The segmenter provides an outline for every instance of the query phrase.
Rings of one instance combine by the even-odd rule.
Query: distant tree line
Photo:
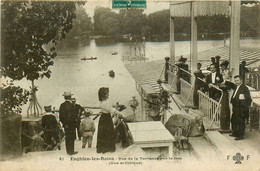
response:
[[[144,9],[122,9],[117,13],[108,8],[99,7],[94,10],[93,24],[90,19],[82,7],[77,9],[77,17],[74,22],[72,30],[67,37],[85,35],[97,35],[119,37],[130,33],[133,36],[145,36],[147,40],[169,40],[170,28],[170,9],[155,12],[148,15],[144,13]],[[230,16],[222,15],[217,15],[215,16],[199,16],[197,20],[198,22],[198,39],[223,39],[224,33],[229,35],[230,29]],[[255,37],[259,35],[260,25],[259,21],[260,13],[260,4],[252,7],[241,6],[241,33],[244,33],[244,36],[248,36]],[[175,25],[175,40],[190,40],[190,30],[191,25],[189,17],[175,17],[174,25]]]

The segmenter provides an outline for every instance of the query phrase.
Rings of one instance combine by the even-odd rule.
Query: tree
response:
[[[124,26],[123,26],[125,29],[125,33],[123,34],[131,33],[133,35],[141,35],[141,28],[146,25],[147,21],[147,17],[146,14],[142,13],[145,11],[142,9],[130,9],[126,11],[123,21]]]
[[[97,34],[104,34],[104,30],[103,28],[104,24],[103,22],[105,18],[111,17],[111,15],[113,15],[110,9],[109,8],[97,7],[94,12],[94,18],[93,16],[94,22],[94,33]]]
[[[89,36],[92,30],[91,30],[92,28],[91,17],[89,17],[84,8],[82,5],[77,5],[76,8],[76,17],[73,21],[73,26],[71,30],[67,35],[67,37],[71,37],[70,38],[78,36]]]
[[[148,17],[148,22],[150,26],[153,30],[153,34],[156,34],[162,36],[168,33],[169,33],[170,29],[170,10],[161,10],[163,11],[159,11],[149,14]]]
[[[75,3],[73,2],[2,2],[2,12],[1,10],[2,18],[2,38],[3,42],[2,47],[2,74],[16,80],[20,80],[24,78],[32,81],[41,77],[50,77],[51,70],[50,72],[49,66],[53,65],[53,60],[56,55],[54,46],[59,38],[64,38],[66,33],[72,28],[72,20],[76,17],[75,10]],[[48,53],[43,47],[44,44],[48,44],[51,41],[53,44]]]
[[[51,73],[49,66],[53,65],[53,60],[56,56],[55,47],[57,41],[65,37],[65,34],[69,32],[72,27],[72,21],[76,16],[75,11],[76,7],[74,2],[21,2],[5,1],[1,3],[2,10],[1,10],[2,32],[2,49],[1,54],[2,58],[1,69],[1,73],[4,77],[8,77],[14,80],[20,80],[24,78],[33,82],[36,79],[45,77],[49,78]],[[42,46],[51,42],[52,43],[51,47],[48,51]],[[8,89],[3,88],[1,91],[3,96]],[[25,98],[20,94],[18,98]],[[31,90],[35,91],[34,86]],[[20,91],[19,87],[16,91]]]
[[[120,30],[120,22],[117,18],[113,17],[109,17],[105,19],[104,20],[104,24],[103,28],[105,33],[107,34],[105,35],[113,36],[117,36],[115,35],[119,34]]]

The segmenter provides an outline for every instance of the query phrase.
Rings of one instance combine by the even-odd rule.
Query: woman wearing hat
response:
[[[222,131],[230,132],[230,114],[229,99],[229,95],[228,91],[229,87],[223,83],[226,81],[230,81],[231,77],[231,75],[228,68],[229,63],[228,61],[224,61],[220,64],[221,70],[222,71],[220,71],[223,77],[224,82],[221,84],[220,85],[221,90],[222,88],[223,94],[221,103],[220,120],[221,120],[220,123],[221,124],[220,127]]]
[[[221,69],[220,73],[222,74],[224,81],[230,81],[231,75],[228,68],[229,62],[225,60],[226,61],[223,61],[220,65]]]
[[[103,87],[99,89],[98,94],[99,99],[100,103],[101,113],[102,113],[100,118],[99,120],[97,136],[97,153],[115,152],[115,136],[114,127],[113,123],[112,118],[113,115],[117,115],[122,118],[122,114],[110,105],[111,104],[107,101],[109,96],[109,88]]]

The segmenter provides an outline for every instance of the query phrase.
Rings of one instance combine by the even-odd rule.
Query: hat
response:
[[[180,61],[184,61],[185,57],[184,59],[182,55],[179,60]]]
[[[170,57],[166,56],[168,57],[165,57],[165,60],[168,61],[170,60]]]
[[[222,66],[226,66],[226,68],[229,64],[229,62],[228,61],[224,61],[219,65]]]
[[[76,101],[76,98],[71,98],[71,101]]]
[[[69,96],[73,95],[73,93],[72,95],[70,91],[65,91],[67,92],[64,92],[63,96]]]
[[[51,110],[51,105],[47,106],[44,106],[44,109],[47,110]]]
[[[215,58],[219,60],[221,58],[218,54]]]
[[[88,110],[86,111],[84,111],[83,115],[87,117],[88,116],[90,116],[93,112]]]

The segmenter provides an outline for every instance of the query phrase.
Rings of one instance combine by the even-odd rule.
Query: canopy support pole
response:
[[[175,62],[175,48],[174,33],[174,17],[170,17],[170,60],[171,64],[174,64]]]
[[[231,21],[230,40],[230,47],[229,49],[230,53],[229,58],[230,56],[229,62],[230,60],[230,71],[232,75],[232,79],[235,75],[238,75],[239,73],[239,68],[240,50],[240,0],[236,1],[231,1]]]

